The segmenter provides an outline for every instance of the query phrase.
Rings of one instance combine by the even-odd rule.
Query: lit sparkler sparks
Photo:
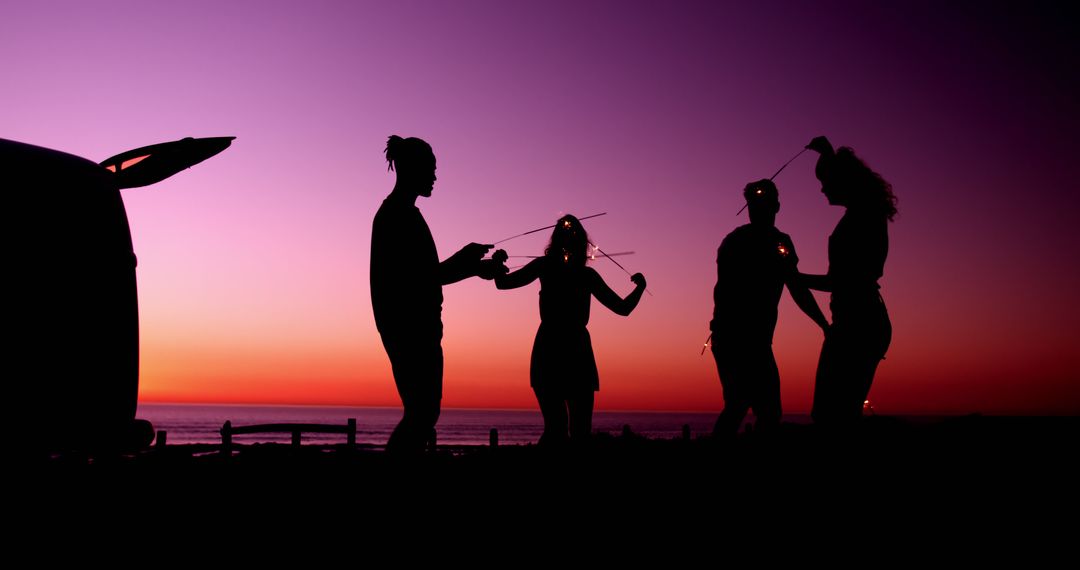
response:
[[[804,148],[782,165],[769,179],[771,181],[785,169],[790,164],[809,148]],[[737,212],[736,216],[740,215],[744,210],[748,207],[749,203],[747,203]],[[757,188],[754,194],[759,196],[763,194],[763,189]]]
[[[493,245],[495,245],[520,237],[556,227],[557,224],[553,224],[525,232],[494,242]],[[605,215],[608,213],[604,212],[583,217],[578,219],[581,221]],[[569,228],[570,224],[569,220],[565,220],[563,223],[565,227]]]
[[[628,270],[617,261],[613,259],[613,258],[591,242],[588,243],[593,248],[595,252],[598,252],[606,258],[613,262],[616,266],[623,270],[627,275],[634,276]],[[646,287],[645,292],[652,296],[654,295]]]

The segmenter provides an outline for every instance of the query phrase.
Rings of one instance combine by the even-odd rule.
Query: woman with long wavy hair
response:
[[[591,299],[594,295],[605,307],[622,316],[628,316],[638,304],[646,285],[645,278],[639,272],[630,278],[637,286],[627,297],[621,298],[609,287],[595,270],[587,266],[589,241],[587,233],[576,216],[566,215],[559,219],[543,256],[532,261],[519,270],[495,278],[497,289],[511,289],[521,287],[539,279],[541,283],[539,306],[541,323],[537,332],[531,357],[530,382],[538,401],[544,420],[544,431],[540,443],[546,445],[559,445],[571,441],[584,441],[590,436],[594,394],[599,388],[598,373],[589,333],[586,326],[589,322]]]
[[[816,378],[812,414],[815,423],[828,426],[847,425],[860,419],[878,365],[891,343],[892,327],[877,281],[883,276],[888,249],[888,224],[897,215],[896,199],[890,184],[868,166],[847,146],[835,151],[826,137],[817,137],[806,147],[820,154],[815,173],[822,185],[822,191],[830,204],[847,209],[828,240],[828,272],[824,275],[800,275],[801,282],[809,288],[831,293],[830,307],[833,319],[822,348]]]

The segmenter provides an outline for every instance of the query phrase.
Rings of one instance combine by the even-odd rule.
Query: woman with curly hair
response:
[[[831,426],[852,424],[860,418],[879,362],[883,359],[891,341],[892,327],[884,302],[880,294],[878,281],[883,275],[888,249],[888,225],[897,213],[896,198],[889,183],[871,169],[848,146],[835,150],[824,136],[813,139],[807,148],[820,153],[815,172],[829,204],[843,207],[847,210],[828,239],[828,272],[824,275],[800,275],[801,282],[811,289],[830,292],[833,322],[823,343],[817,371],[812,413],[815,424]]]
[[[524,286],[539,278],[541,285],[539,304],[541,323],[536,335],[531,358],[530,382],[538,401],[544,420],[544,431],[539,443],[546,445],[561,445],[570,440],[579,442],[587,439],[591,432],[591,420],[595,391],[599,390],[598,373],[589,333],[586,327],[590,314],[591,297],[595,296],[603,305],[619,315],[628,316],[638,304],[647,284],[641,272],[630,277],[637,287],[625,298],[621,298],[609,287],[595,270],[587,266],[589,241],[587,233],[576,216],[566,215],[559,219],[543,256],[532,261],[518,271],[495,277],[497,289],[511,289]]]

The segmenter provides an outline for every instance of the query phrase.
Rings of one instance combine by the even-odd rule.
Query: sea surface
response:
[[[346,424],[349,417],[357,420],[357,444],[384,445],[402,414],[401,408],[233,405],[164,404],[139,403],[138,417],[152,422],[156,430],[166,430],[168,444],[221,443],[220,431],[225,421],[231,421],[233,426],[270,423],[307,423]],[[444,409],[437,426],[438,444],[443,445],[487,445],[491,428],[498,429],[499,444],[520,444],[535,443],[541,435],[543,424],[539,410],[494,410]],[[634,433],[653,438],[680,438],[684,425],[689,425],[693,436],[710,433],[716,418],[716,413],[670,412],[620,412],[598,411],[593,416],[593,432],[620,434],[627,425]],[[276,442],[290,442],[289,433],[234,436],[235,443]],[[304,434],[302,442],[306,444],[323,444],[344,443],[345,436],[341,434]],[[785,417],[785,421],[804,423],[808,420],[803,416]]]

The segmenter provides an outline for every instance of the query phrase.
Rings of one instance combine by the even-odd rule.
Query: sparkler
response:
[[[781,166],[769,179],[771,181],[778,175],[790,164],[797,158],[803,154],[809,148],[804,148],[795,155]],[[740,215],[748,206],[750,204],[748,203],[737,212],[736,216]],[[764,191],[758,188],[755,192],[756,195],[761,195]]]
[[[492,243],[495,245],[520,237],[549,229],[556,227],[559,224],[553,224],[502,239]],[[632,277],[631,273],[608,254],[589,241],[589,245],[593,248],[595,252],[598,252]],[[606,215],[607,211],[583,217],[577,219],[579,222],[589,219]],[[569,220],[563,221],[564,227],[570,228],[570,224]],[[568,261],[568,256],[564,254],[564,261]],[[653,295],[648,289],[644,290],[651,296]],[[623,253],[634,253],[632,252],[621,252],[619,255]],[[595,260],[595,254],[590,258]]]
[[[805,147],[800,151],[782,166],[778,169],[774,175],[769,178],[770,182],[772,180],[779,174],[790,164],[797,158],[809,149]]]
[[[595,252],[598,252],[606,258],[613,262],[614,264],[625,272],[632,277],[633,275],[624,267],[621,264],[606,253],[597,246],[591,242],[588,243],[593,248]],[[646,287],[645,291],[651,296],[654,296]]]
[[[554,224],[532,230],[493,242],[494,245],[520,237],[545,230],[553,228],[558,224]],[[581,221],[605,215],[608,213],[604,212],[579,218],[579,221]]]
[[[533,259],[545,257],[541,255],[510,255],[509,258],[522,258]],[[635,253],[634,251],[627,251],[625,252],[621,252],[611,253],[607,254],[612,257],[619,256],[631,255]],[[595,260],[596,258],[595,254],[587,256],[591,260]]]

